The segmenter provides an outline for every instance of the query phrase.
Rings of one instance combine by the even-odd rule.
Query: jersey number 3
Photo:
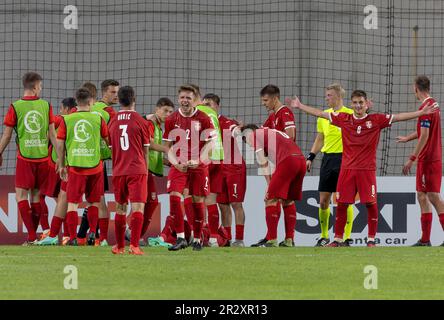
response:
[[[119,128],[120,130],[121,128],[122,132],[120,139],[120,144],[121,148],[123,151],[127,151],[129,148],[129,141],[127,131],[127,125],[120,125]]]

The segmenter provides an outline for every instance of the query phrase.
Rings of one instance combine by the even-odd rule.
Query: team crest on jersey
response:
[[[368,129],[372,128],[372,122],[370,121],[366,121],[366,126]]]

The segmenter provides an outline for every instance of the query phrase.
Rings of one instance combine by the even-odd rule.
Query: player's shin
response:
[[[347,218],[347,210],[348,204],[340,203],[338,203],[336,216],[335,229],[335,241],[340,242],[342,242]]]
[[[204,203],[193,203],[194,215],[194,238],[199,241],[202,239],[202,231],[204,219],[205,211]]]
[[[378,207],[376,202],[371,204],[366,204],[367,211],[368,215],[368,239],[375,239],[376,234],[378,225]]]
[[[283,206],[284,213],[285,227],[285,239],[294,239],[294,235],[296,223],[296,207],[294,203],[288,206]]]
[[[124,248],[125,246],[125,239],[126,219],[126,215],[124,214],[116,214],[115,217],[115,230],[116,240],[118,248]]]
[[[28,241],[32,241],[36,240],[36,233],[34,229],[34,225],[32,219],[31,209],[28,200],[23,200],[18,202],[18,209],[20,213],[22,219],[28,231]]]
[[[347,219],[346,223],[344,236],[344,240],[350,239],[353,225],[354,214],[353,211],[353,205],[349,205],[347,209]]]
[[[132,246],[137,247],[139,246],[139,242],[141,235],[142,227],[144,218],[142,212],[138,211],[136,211],[132,213],[132,215],[130,224],[131,226],[131,239],[130,241]]]

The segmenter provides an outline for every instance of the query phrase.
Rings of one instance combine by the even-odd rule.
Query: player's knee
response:
[[[418,192],[417,194],[417,198],[420,203],[426,203],[428,199],[427,194],[423,192]]]

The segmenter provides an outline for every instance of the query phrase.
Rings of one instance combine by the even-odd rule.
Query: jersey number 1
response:
[[[121,128],[122,132],[120,139],[120,144],[121,148],[123,151],[127,151],[129,148],[129,141],[127,131],[127,125],[120,125],[119,128],[120,130]]]

